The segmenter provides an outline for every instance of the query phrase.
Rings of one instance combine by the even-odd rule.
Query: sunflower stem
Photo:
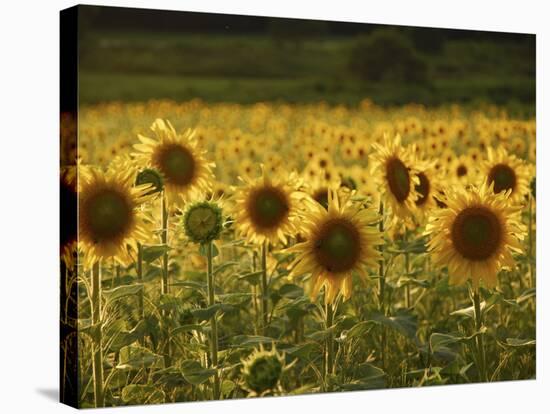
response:
[[[167,246],[168,234],[168,209],[166,203],[166,195],[164,192],[161,197],[161,223],[162,227],[161,232],[161,243],[165,246]],[[166,250],[162,257],[162,271],[161,290],[161,294],[165,295],[169,293],[168,266],[168,253]],[[171,365],[171,361],[170,354],[171,356],[170,338],[166,337],[165,354],[164,359],[166,368]],[[162,314],[164,323],[167,323],[168,315],[167,311],[163,310]]]
[[[476,335],[475,339],[477,347],[478,359],[479,365],[478,363],[479,377],[480,381],[486,382],[488,381],[486,365],[486,356],[483,338],[483,334],[480,332],[482,328],[483,324],[480,301],[479,288],[474,288],[472,298],[474,307],[475,317],[475,323]]]
[[[332,302],[325,302],[326,330],[327,328],[328,333],[325,346],[326,348],[326,352],[325,359],[326,357],[325,370],[325,382],[326,390],[330,392],[331,388],[329,376],[333,373],[334,355],[334,341],[332,329],[333,325],[334,313],[334,308]],[[325,294],[326,297],[326,291]]]
[[[138,242],[137,247],[138,248],[137,255],[136,272],[137,270],[137,280],[139,284],[143,284],[143,248],[142,244]],[[144,292],[142,288],[138,295],[138,314],[140,319],[144,319]]]
[[[218,373],[218,335],[216,313],[210,318],[211,330],[210,346],[211,350],[211,362],[212,368],[216,370],[213,382],[213,400],[220,399],[220,379]],[[208,301],[209,308],[215,304],[215,290],[213,268],[213,245],[212,241],[209,241],[207,247],[207,279]]]
[[[406,302],[406,307],[408,310],[411,306],[411,298],[410,285],[408,280],[405,288],[406,297],[405,295]],[[405,270],[407,277],[408,278],[409,278],[410,270],[410,259],[409,254],[407,251],[405,254]]]
[[[268,322],[268,295],[267,272],[267,240],[262,244],[261,255],[261,272],[262,270],[261,279],[261,301],[262,323],[262,331],[263,335],[265,335]]]
[[[258,314],[257,291],[257,285],[255,284],[251,284],[253,304],[254,314],[253,319],[254,317],[254,331],[257,336],[259,332],[258,321]],[[254,274],[257,270],[257,254],[256,250],[253,250],[252,255],[252,271]]]
[[[533,266],[533,247],[532,238],[533,240],[532,231],[532,219],[533,214],[532,209],[532,196],[533,195],[529,194],[528,213],[528,262],[529,280],[531,288],[535,288],[535,278]]]
[[[92,352],[93,356],[92,365],[94,388],[94,402],[96,408],[104,407],[104,383],[102,341],[101,310],[101,272],[100,261],[94,263],[91,273],[92,284],[91,291],[91,312],[92,326],[96,327],[96,335],[92,342]]]
[[[385,291],[385,277],[384,266],[385,266],[383,254],[383,248],[381,245],[379,248],[382,256],[379,262],[378,294],[379,310],[384,316],[386,314],[384,297]],[[381,326],[381,354],[382,366],[385,371],[386,367],[386,360],[385,356],[386,342],[386,330],[384,326]],[[384,234],[384,206],[382,200],[380,200],[379,209],[380,222],[379,223],[379,230],[381,234]]]

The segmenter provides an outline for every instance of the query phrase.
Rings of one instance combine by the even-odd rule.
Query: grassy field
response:
[[[241,103],[264,101],[310,102],[321,101],[354,105],[368,96],[381,105],[397,105],[413,102],[435,105],[452,102],[465,104],[485,101],[507,106],[516,113],[520,112],[534,113],[535,84],[534,75],[534,62],[528,48],[523,44],[465,40],[446,42],[440,53],[420,53],[428,67],[429,79],[425,84],[385,82],[368,82],[355,77],[349,68],[349,59],[357,40],[353,37],[319,38],[300,41],[281,41],[269,36],[239,36],[172,34],[168,33],[95,33],[83,37],[80,56],[80,98],[82,103],[95,103],[112,100],[139,101],[155,98],[166,98],[180,101],[198,98],[211,102],[230,101]]]

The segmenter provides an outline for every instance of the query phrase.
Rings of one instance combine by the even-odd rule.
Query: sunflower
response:
[[[415,189],[418,194],[418,198],[414,201],[416,207],[414,211],[419,220],[423,223],[431,210],[437,207],[437,201],[435,197],[441,188],[434,166],[434,162],[415,160],[415,165],[417,165],[417,174],[418,184],[415,184]]]
[[[351,297],[352,287],[352,274],[356,271],[363,279],[367,277],[366,267],[377,266],[380,254],[376,247],[384,243],[376,224],[379,219],[375,211],[370,209],[363,209],[351,202],[349,196],[340,197],[335,189],[330,189],[328,210],[318,203],[304,214],[304,224],[306,241],[286,250],[298,254],[292,265],[291,277],[311,273],[311,288],[310,293],[313,301],[324,285],[326,291],[325,299],[326,303],[332,303],[341,290],[345,299]]]
[[[146,194],[151,190],[151,185],[134,186],[133,175],[128,171],[116,171],[110,168],[106,173],[90,168],[82,171],[79,177],[79,184],[80,188],[78,196],[79,215],[78,219],[78,241],[79,247],[84,253],[84,266],[87,270],[98,260],[112,257],[118,262],[125,266],[132,261],[131,251],[137,251],[137,241],[149,240],[151,238],[150,221],[139,207],[145,201],[149,198]]]
[[[408,217],[415,207],[415,200],[419,197],[415,187],[420,184],[417,175],[417,170],[412,164],[411,160],[410,149],[406,149],[401,146],[401,137],[398,134],[392,141],[387,135],[385,138],[385,145],[373,144],[373,146],[378,153],[374,154],[372,173],[378,176],[382,183],[381,191],[383,197],[389,205],[395,217],[404,218]]]
[[[529,191],[529,176],[528,169],[523,161],[514,155],[509,154],[502,146],[496,150],[489,148],[487,152],[488,158],[483,164],[484,177],[489,184],[493,183],[495,193],[498,193],[509,190],[511,191],[510,201],[516,203],[521,203]]]
[[[60,207],[62,220],[60,230],[60,257],[67,267],[72,269],[74,262],[74,256],[77,246],[77,191],[76,166],[66,166],[61,168],[60,173]]]
[[[447,266],[452,283],[462,283],[470,279],[476,289],[479,285],[479,280],[483,281],[486,287],[495,287],[499,270],[505,268],[509,268],[515,264],[511,253],[521,252],[521,243],[525,230],[520,222],[519,209],[509,204],[510,191],[494,194],[493,185],[484,183],[480,186],[465,190],[448,189],[446,200],[448,208],[434,211],[425,232],[432,237],[428,245],[435,265]]]
[[[237,231],[245,237],[249,243],[260,244],[267,242],[274,244],[278,241],[286,243],[288,235],[295,235],[299,230],[299,215],[303,202],[308,196],[304,193],[296,190],[298,183],[295,174],[291,174],[287,182],[276,179],[271,180],[262,165],[262,175],[254,180],[247,177],[238,177],[245,185],[235,189],[235,201],[233,215]]]
[[[210,190],[210,183],[213,177],[212,169],[216,164],[207,162],[204,157],[205,151],[198,149],[196,140],[194,138],[194,131],[188,130],[183,134],[177,134],[170,122],[160,119],[156,119],[151,127],[156,139],[138,135],[141,143],[133,145],[135,149],[139,151],[136,156],[147,167],[156,169],[163,177],[165,192],[169,206],[178,206],[190,199],[199,197],[204,193]]]
[[[466,155],[462,155],[454,159],[454,160],[449,167],[449,171],[451,178],[451,180],[463,186],[467,186],[472,183],[477,175],[475,164]]]

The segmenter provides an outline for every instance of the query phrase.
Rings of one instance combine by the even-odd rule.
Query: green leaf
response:
[[[232,345],[230,346],[234,348],[245,347],[253,347],[257,346],[261,344],[270,344],[278,341],[273,338],[264,336],[246,335],[238,335],[233,337],[231,341]]]
[[[218,299],[224,304],[232,306],[241,306],[249,302],[252,297],[252,293],[231,293],[225,294],[218,295]]]
[[[145,320],[140,320],[133,329],[129,330],[122,330],[115,332],[111,334],[112,340],[110,344],[109,351],[114,352],[118,351],[123,347],[129,345],[135,342],[143,337],[147,328]]]
[[[222,396],[227,397],[235,390],[236,386],[236,385],[233,381],[229,380],[226,379],[225,381],[224,379],[221,385],[221,390]]]
[[[191,311],[192,315],[200,322],[203,321],[207,321],[211,319],[218,311],[225,312],[233,310],[234,308],[233,306],[226,304],[219,304],[219,303],[203,309],[195,309]]]
[[[179,368],[181,373],[186,381],[193,385],[199,385],[203,383],[216,373],[216,369],[209,369],[203,368],[199,362],[195,360],[185,360],[179,363]]]
[[[208,244],[200,244],[199,247],[199,254],[204,257],[207,257],[208,255]],[[219,255],[219,251],[215,243],[212,243],[212,256],[213,258]]]
[[[142,252],[142,258],[146,263],[150,263],[159,258],[169,251],[169,247],[163,243],[158,245],[151,245],[143,247]]]
[[[516,298],[516,303],[519,304],[520,304],[529,299],[536,296],[536,289],[534,288],[528,288],[530,289],[526,289],[520,296]]]
[[[110,290],[104,290],[103,295],[106,301],[106,306],[111,303],[122,298],[129,296],[135,296],[143,290],[143,284],[134,284],[132,285],[126,285],[120,286]]]
[[[202,325],[194,324],[186,324],[188,325],[183,325],[176,328],[172,330],[170,334],[171,336],[176,335],[181,333],[185,333],[193,331],[203,332]]]
[[[128,404],[159,404],[165,402],[165,395],[163,391],[159,389],[152,385],[131,384],[124,387],[121,394],[122,401]]]
[[[507,338],[505,343],[509,346],[514,347],[535,346],[536,344],[536,340],[534,339],[527,339],[511,338]]]
[[[337,340],[342,342],[350,340],[365,335],[372,327],[374,321],[361,321],[348,330],[342,331],[341,335]]]
[[[300,287],[294,284],[285,284],[280,287],[278,292],[280,296],[290,299],[296,299],[303,296],[304,292],[303,288]]]
[[[239,262],[226,262],[222,264],[219,267],[215,268],[213,274],[216,275],[221,273],[227,269],[231,267],[235,266],[239,264]]]
[[[393,316],[387,316],[380,314],[376,314],[370,319],[372,320],[396,330],[403,335],[412,339],[416,337],[417,325],[417,320],[416,316],[408,312],[401,312]]]
[[[254,286],[258,285],[260,282],[261,275],[263,274],[263,271],[258,271],[254,272],[248,273],[238,276],[238,280],[243,280]]]
[[[119,355],[119,362],[116,368],[123,370],[128,370],[145,368],[156,367],[162,367],[163,360],[162,356],[154,353],[147,348],[137,345],[129,345],[121,349]]]
[[[353,369],[355,377],[359,378],[351,382],[341,385],[341,389],[347,391],[382,388],[386,386],[386,375],[383,370],[369,363],[362,363]]]

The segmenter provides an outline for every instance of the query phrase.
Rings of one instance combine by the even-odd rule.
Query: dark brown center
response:
[[[430,190],[430,183],[426,175],[421,171],[418,176],[420,183],[415,186],[415,190],[419,193],[419,197],[415,202],[417,206],[421,206],[425,204],[429,200]]]
[[[83,197],[80,207],[80,219],[94,243],[108,242],[118,240],[125,235],[133,220],[133,210],[129,201],[126,196],[117,190],[112,188],[105,188],[88,197]]]
[[[386,174],[389,186],[392,193],[399,203],[401,203],[405,201],[409,195],[410,191],[410,178],[408,169],[400,159],[396,158],[391,158],[386,164]]]
[[[271,229],[278,226],[281,222],[287,218],[290,209],[289,202],[285,193],[279,188],[271,186],[267,186],[253,190],[248,197],[247,208],[252,222],[258,227],[262,229]]]
[[[502,240],[502,231],[501,224],[498,218],[492,211],[485,207],[480,206],[466,208],[459,213],[453,222],[451,234],[453,244],[456,250],[465,258],[472,261],[482,261],[487,259],[493,255],[497,250]]]
[[[361,251],[361,241],[359,232],[353,223],[344,218],[336,218],[328,221],[322,225],[313,240],[314,252],[317,262],[328,272],[337,273],[351,271],[358,263]]]
[[[517,180],[515,172],[512,168],[505,164],[498,164],[493,166],[489,172],[489,184],[494,183],[494,189],[495,193],[500,193],[501,191],[512,190],[512,193],[515,189]]]
[[[196,164],[193,155],[188,149],[181,145],[177,144],[170,144],[162,147],[155,157],[155,163],[157,167],[165,177],[166,181],[180,186],[184,186],[190,184],[195,176]]]

